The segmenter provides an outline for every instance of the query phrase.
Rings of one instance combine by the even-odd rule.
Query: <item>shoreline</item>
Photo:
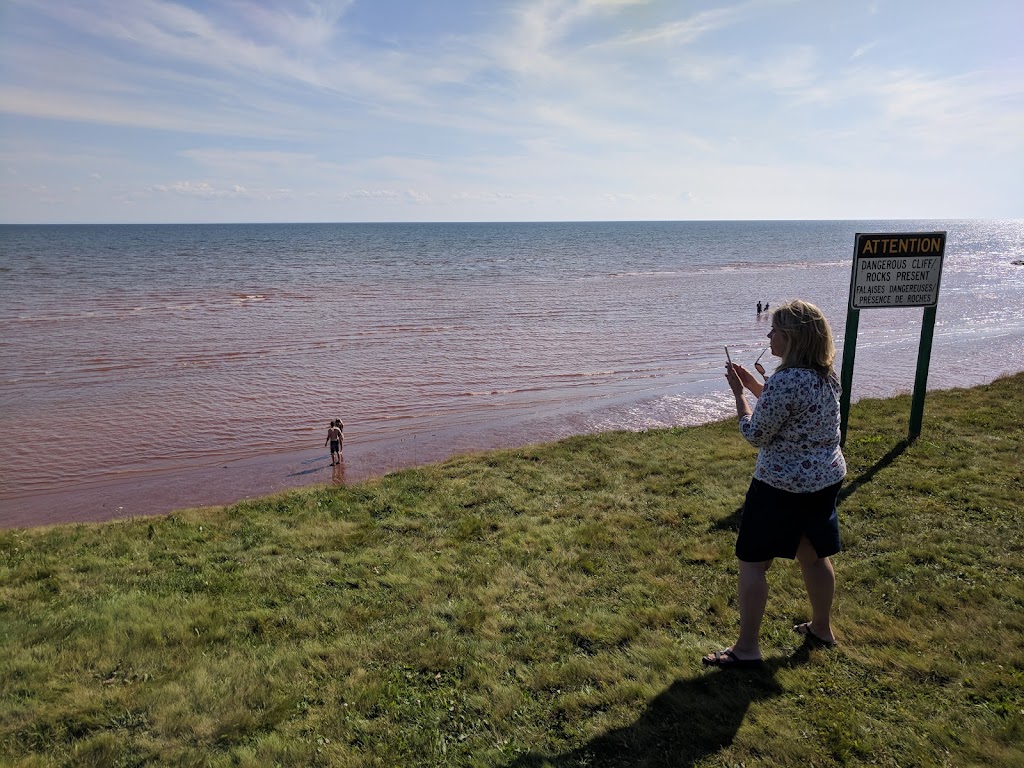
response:
[[[608,431],[636,431],[692,427],[732,417],[731,395],[727,409],[717,416],[706,411],[694,421],[653,424],[632,429],[595,427],[595,422],[571,418],[552,420],[550,413],[509,414],[480,423],[459,422],[437,425],[422,424],[414,431],[368,436],[351,435],[346,439],[341,466],[331,468],[329,449],[320,447],[242,458],[226,458],[203,465],[101,480],[56,491],[0,499],[0,530],[94,523],[171,514],[182,510],[221,507],[315,485],[349,485],[384,476],[396,471],[442,462],[458,456],[493,450],[513,449]],[[1004,371],[984,381],[932,389],[928,392],[977,387],[1020,372]],[[910,397],[909,389],[883,394],[866,394],[851,400]],[[929,421],[925,412],[925,433]]]
[[[99,523],[122,519],[159,516],[186,509],[219,507],[313,485],[349,485],[384,476],[392,472],[440,462],[462,455],[491,450],[509,449],[555,441],[586,432],[570,431],[539,432],[530,418],[493,421],[481,427],[458,425],[389,436],[345,440],[341,466],[331,467],[329,448],[314,448],[239,459],[229,458],[205,465],[102,480],[87,485],[0,500],[0,530],[86,523]]]

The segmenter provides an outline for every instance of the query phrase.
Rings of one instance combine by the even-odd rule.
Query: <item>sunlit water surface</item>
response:
[[[949,231],[928,388],[974,385],[1024,368],[1024,265],[1024,221],[841,222],[108,226],[0,226],[0,526],[109,517],[226,501],[310,482],[344,482],[466,450],[540,442],[578,433],[702,423],[734,412],[722,371],[726,343],[737,362],[751,365],[766,343],[768,316],[757,317],[755,303],[802,297],[822,306],[842,347],[855,232]],[[913,387],[922,309],[862,311],[852,392],[854,400],[908,391]],[[322,448],[328,420],[339,417],[346,421],[345,475],[331,469]]]

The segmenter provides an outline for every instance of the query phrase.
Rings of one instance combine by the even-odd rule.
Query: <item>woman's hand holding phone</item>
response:
[[[727,360],[726,371],[726,378],[729,385],[732,390],[737,397],[742,395],[744,385],[740,377],[740,373],[741,367],[736,365],[732,361],[727,345],[725,348]]]
[[[763,389],[763,385],[757,379],[749,370],[739,364],[734,364],[730,367],[741,387],[748,389],[755,397],[759,397]]]

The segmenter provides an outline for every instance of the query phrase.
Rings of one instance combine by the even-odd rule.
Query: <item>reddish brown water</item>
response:
[[[731,399],[722,382],[723,344],[730,345],[738,362],[752,363],[762,348],[768,320],[755,315],[754,304],[799,295],[820,304],[842,336],[853,232],[880,229],[852,222],[652,224],[104,227],[0,227],[0,526],[19,526],[165,512],[180,507],[219,504],[310,483],[349,482],[471,450],[520,445],[578,433],[699,423],[731,414]],[[1021,249],[1019,223],[952,223],[930,385],[967,385],[1022,368],[1024,270],[1009,266]],[[854,397],[889,394],[911,388],[921,314],[889,310],[862,314]],[[324,444],[328,420],[345,419],[345,476],[332,471]]]

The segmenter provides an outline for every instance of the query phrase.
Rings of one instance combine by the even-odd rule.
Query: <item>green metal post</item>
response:
[[[936,313],[936,306],[925,307],[919,347],[917,366],[912,402],[908,439],[911,443],[920,435],[922,426],[927,379],[929,369]]]
[[[847,315],[841,375],[840,426],[841,430],[841,446],[845,445],[850,407],[850,402],[859,318],[860,310],[849,306]]]

